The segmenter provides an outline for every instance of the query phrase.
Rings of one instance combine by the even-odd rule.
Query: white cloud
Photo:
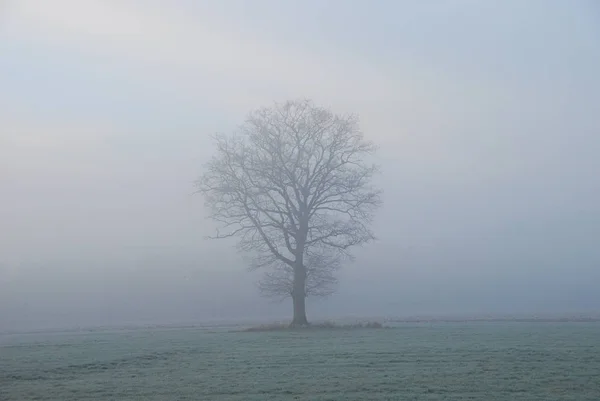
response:
[[[311,84],[326,85],[332,79],[340,81],[340,70],[334,75],[326,61],[312,59],[284,48],[275,48],[259,38],[241,37],[221,29],[206,14],[201,20],[189,18],[182,11],[165,5],[159,7],[144,3],[89,0],[85,1],[61,0],[50,2],[24,0],[13,3],[9,13],[8,32],[12,38],[24,38],[56,46],[68,46],[82,52],[106,54],[138,63],[169,67],[175,70],[193,70],[197,78],[209,73],[207,80],[222,79],[273,81],[298,88]],[[343,70],[357,72],[355,65]],[[371,83],[382,80],[371,76]]]
[[[72,118],[44,118],[28,115],[25,111],[16,109],[5,105],[0,112],[0,119],[2,126],[2,134],[0,138],[0,178],[19,180],[39,174],[66,173],[71,177],[88,173],[94,168],[97,172],[101,170],[101,166],[94,166],[94,162],[102,155],[106,154],[108,140],[119,134],[118,129],[105,122],[97,121],[84,121]]]
[[[7,37],[36,45],[66,48],[81,55],[117,60],[133,74],[155,83],[166,82],[177,85],[181,98],[198,97],[226,104],[241,112],[276,99],[308,95],[331,105],[354,108],[358,104],[376,108],[384,102],[392,102],[407,114],[422,114],[431,100],[457,88],[456,82],[428,66],[414,64],[411,59],[403,60],[402,65],[386,65],[374,60],[338,54],[335,48],[311,52],[284,46],[269,38],[224,28],[223,17],[214,13],[188,15],[184,9],[167,3],[100,0],[59,0],[51,1],[20,0],[11,2],[6,27]],[[482,94],[476,83],[463,82],[461,91]]]

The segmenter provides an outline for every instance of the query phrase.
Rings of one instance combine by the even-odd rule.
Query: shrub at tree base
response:
[[[374,321],[372,322],[358,322],[351,324],[339,324],[329,321],[325,321],[302,326],[296,326],[280,323],[276,323],[251,327],[244,329],[245,332],[266,332],[275,331],[298,330],[319,330],[342,329],[379,329],[386,328],[379,322]]]

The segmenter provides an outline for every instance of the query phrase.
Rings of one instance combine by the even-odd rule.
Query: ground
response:
[[[197,328],[126,330],[108,330],[92,332],[14,335],[0,335],[0,400],[7,400],[241,400],[489,400],[579,400],[600,400],[600,323],[509,323],[470,323],[402,324],[390,329],[368,329],[264,332],[244,332]]]

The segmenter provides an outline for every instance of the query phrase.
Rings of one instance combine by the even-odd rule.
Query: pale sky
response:
[[[203,239],[213,228],[192,185],[211,153],[210,134],[232,131],[252,109],[288,99],[309,98],[339,113],[359,113],[365,135],[380,145],[379,159],[383,172],[378,181],[386,194],[374,228],[380,240],[356,252],[357,260],[342,270],[339,294],[309,306],[308,316],[566,312],[600,310],[600,6],[595,1],[511,0],[500,2],[472,0],[383,1],[284,1],[0,0],[0,328],[152,322],[289,315],[289,304],[273,305],[260,298],[253,284],[260,276],[249,272],[231,242],[208,242]]]

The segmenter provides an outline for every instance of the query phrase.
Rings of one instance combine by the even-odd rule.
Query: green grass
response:
[[[0,337],[0,400],[286,400],[561,400],[600,401],[600,323],[438,323],[434,324],[404,324],[387,330],[367,329],[349,329],[252,332],[210,331],[198,329],[170,329],[15,335]]]

